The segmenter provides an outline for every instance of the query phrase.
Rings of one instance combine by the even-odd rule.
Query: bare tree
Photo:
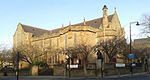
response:
[[[150,31],[150,15],[146,15],[146,14],[142,16],[142,24],[141,25],[143,26],[142,31],[143,34],[148,35],[149,35]]]
[[[11,62],[12,64],[12,51],[8,49],[4,48],[0,51],[0,67],[8,66]]]
[[[70,56],[74,56],[73,55],[78,57],[81,61],[81,65],[83,66],[84,73],[87,74],[87,70],[88,60],[89,54],[91,53],[92,49],[93,49],[91,45],[85,44],[78,44],[78,45],[71,47],[68,48],[64,50],[65,53]]]
[[[57,58],[59,57],[55,57],[60,55],[58,54],[63,54],[61,47],[60,49],[58,48],[47,47],[47,49],[46,47],[44,53],[45,51],[45,60],[49,62],[46,63],[54,64],[55,63],[59,63],[59,59],[58,58],[55,62],[54,57]],[[54,61],[51,61],[52,60]]]
[[[19,46],[18,46],[16,50],[15,48],[15,52],[13,53],[15,53],[19,52],[19,56],[20,60],[27,62],[30,64],[34,63],[35,62],[43,60],[41,58],[43,54],[44,56],[44,53],[41,48],[40,48],[37,46],[27,44],[23,44]],[[18,54],[15,54],[15,58],[17,55]]]
[[[95,46],[98,48],[105,54],[108,56],[109,60],[110,63],[111,61],[111,60],[116,54],[120,53],[124,53],[126,51],[127,45],[126,40],[114,38],[115,39],[104,41],[106,42],[97,42],[99,43]]]

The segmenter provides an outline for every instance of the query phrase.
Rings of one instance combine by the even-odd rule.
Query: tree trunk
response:
[[[87,75],[87,65],[88,61],[87,63],[87,58],[84,58],[83,61],[83,65],[84,75]]]
[[[109,58],[109,63],[110,63],[112,58]]]
[[[86,75],[87,74],[86,63],[84,63],[83,66],[84,74]]]

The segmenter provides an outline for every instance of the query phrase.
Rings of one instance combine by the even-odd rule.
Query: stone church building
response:
[[[21,44],[28,44],[38,46],[43,49],[46,49],[47,47],[52,48],[66,48],[71,47],[77,44],[81,44],[85,43],[93,46],[97,44],[97,42],[112,39],[115,37],[119,37],[124,38],[124,30],[121,26],[117,13],[116,8],[113,14],[108,15],[107,13],[108,9],[105,4],[103,8],[102,7],[103,16],[99,18],[87,21],[84,18],[84,21],[80,23],[74,24],[70,24],[67,26],[63,26],[57,29],[51,30],[46,30],[38,28],[23,24],[19,23],[17,26],[16,32],[14,33],[13,40],[13,47],[16,48]],[[60,63],[60,61],[64,61],[66,55],[62,54],[63,55],[55,55],[51,56],[50,52],[49,54],[46,54],[47,58],[47,61],[50,63]],[[96,55],[94,55],[90,57],[95,57],[96,60]]]

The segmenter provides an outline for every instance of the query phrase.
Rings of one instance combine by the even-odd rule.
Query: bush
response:
[[[34,65],[42,67],[48,66],[48,64],[44,62],[40,61],[38,61],[31,64]]]

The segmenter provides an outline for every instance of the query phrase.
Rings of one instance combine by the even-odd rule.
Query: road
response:
[[[117,78],[111,78],[110,80],[150,80],[150,74],[145,74],[145,75],[125,76],[125,77],[117,77]],[[109,79],[108,80],[109,80]]]
[[[59,76],[21,76],[20,75],[19,80],[150,80],[150,74],[142,74],[140,75],[136,75],[130,76],[132,75],[128,76],[130,75],[126,76],[118,77],[119,76],[113,77],[106,77],[102,78],[98,77],[72,77],[69,79],[70,78],[66,78]],[[16,80],[16,77],[12,76],[5,77],[1,76],[0,75],[0,80]]]

